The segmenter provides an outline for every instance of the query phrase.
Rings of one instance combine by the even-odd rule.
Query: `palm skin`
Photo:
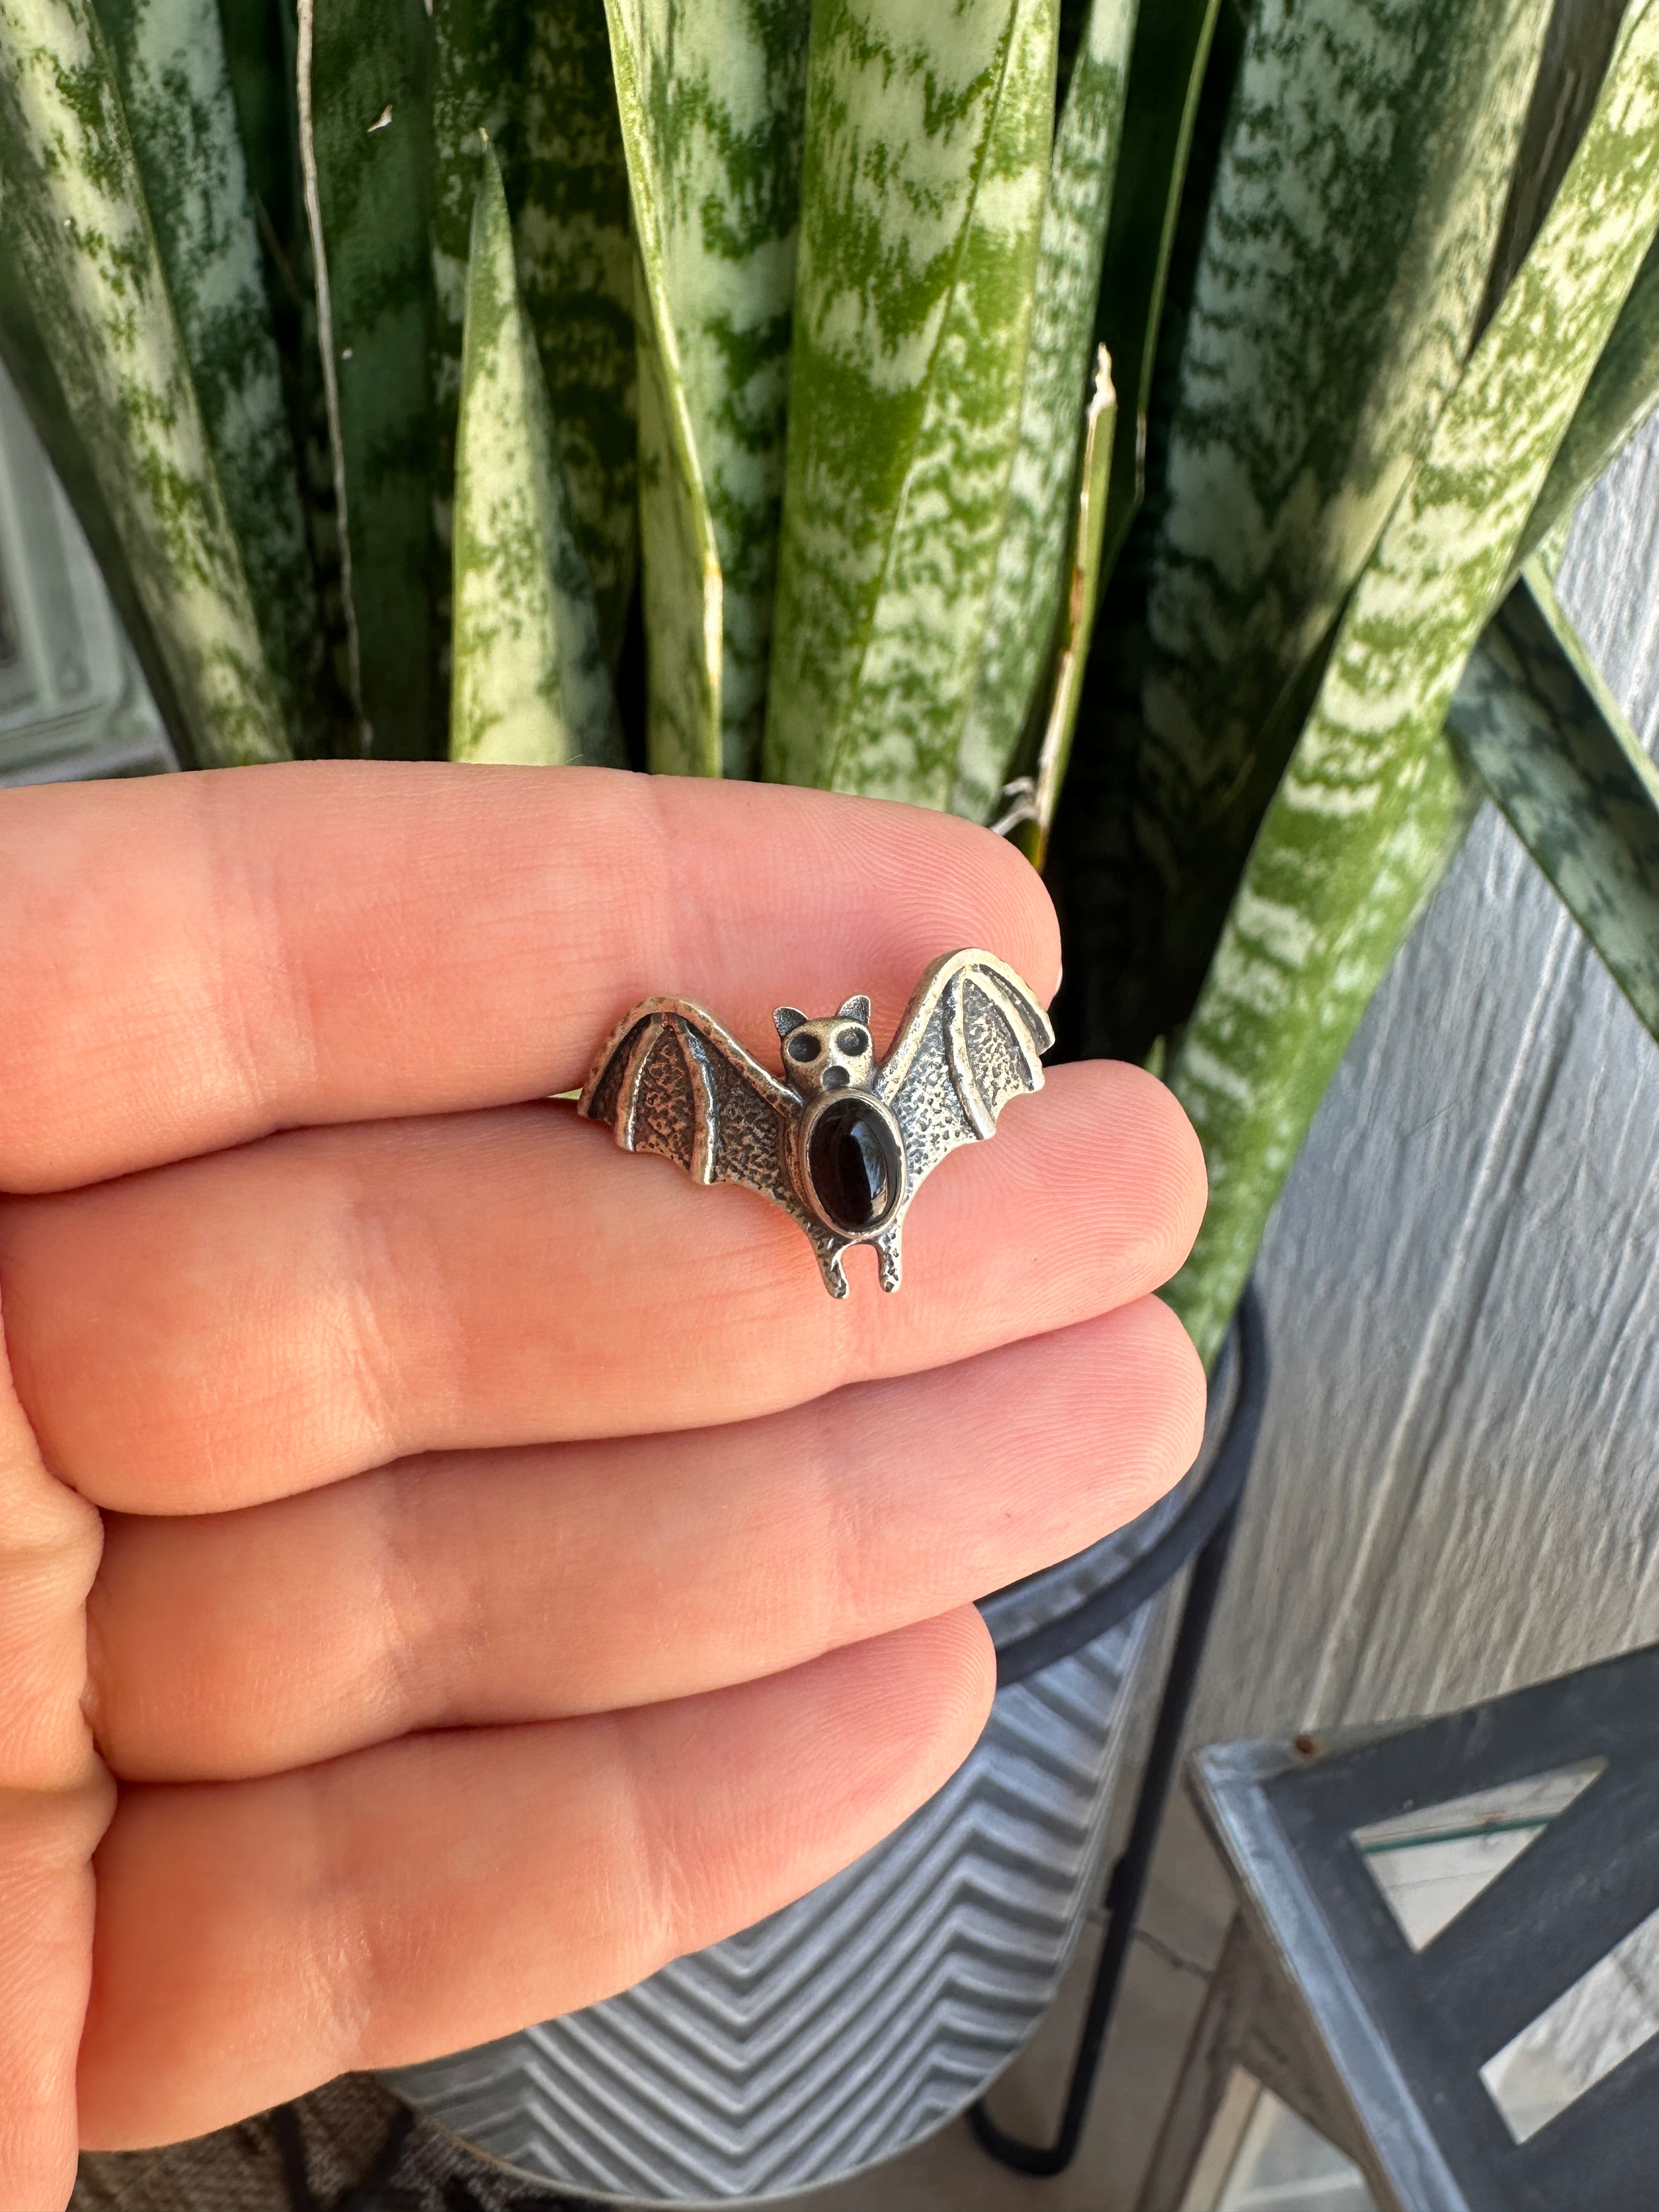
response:
[[[352,2068],[415,2061],[591,2001],[783,1904],[867,1848],[944,1782],[983,1723],[994,1668],[972,1598],[1091,1541],[1161,1495],[1195,1451],[1204,1394],[1195,1357],[1154,1291],[1184,1256],[1203,1205],[1198,1146],[1169,1094],[1133,1068],[1068,1066],[933,1178],[911,1222],[904,1293],[878,1298],[872,1267],[832,1306],[794,1225],[746,1192],[701,1190],[556,1104],[622,1009],[653,990],[697,999],[765,1054],[773,1006],[871,992],[881,1040],[929,958],[963,943],[992,948],[1048,996],[1057,975],[1054,922],[1037,878],[1007,846],[945,817],[799,792],[567,771],[324,764],[0,796],[0,1292],[10,1373],[0,1405],[0,2212],[44,2212],[68,2198],[76,2148],[135,2147],[198,2134]]]

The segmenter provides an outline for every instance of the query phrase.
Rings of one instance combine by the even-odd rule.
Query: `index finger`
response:
[[[635,998],[662,992],[701,1000],[756,1051],[770,1047],[775,1004],[832,1006],[859,990],[872,997],[878,1035],[892,1026],[922,968],[939,952],[980,944],[1011,963],[1046,1000],[1059,974],[1056,924],[1038,878],[1007,843],[967,823],[910,806],[774,787],[639,776],[611,771],[319,762],[100,785],[42,787],[0,793],[0,1004],[6,1011],[0,1105],[0,1188],[63,1189],[301,1125],[459,1110],[574,1088],[601,1037]]]

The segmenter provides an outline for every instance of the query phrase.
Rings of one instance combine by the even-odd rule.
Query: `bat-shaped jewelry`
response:
[[[902,1219],[923,1179],[957,1146],[990,1136],[1008,1099],[1042,1087],[1041,1056],[1054,1042],[1046,1014],[1017,973],[987,951],[965,949],[938,958],[922,975],[885,1060],[875,1059],[867,996],[849,997],[833,1017],[812,1021],[792,1006],[775,1010],[787,1080],[773,1076],[702,1008],[675,997],[649,997],[628,1012],[598,1053],[578,1104],[582,1115],[610,1124],[624,1150],[661,1153],[702,1183],[738,1182],[772,1200],[799,1224],[811,1241],[830,1292],[848,1294],[841,1255],[853,1243],[874,1243],[884,1290],[900,1287]]]

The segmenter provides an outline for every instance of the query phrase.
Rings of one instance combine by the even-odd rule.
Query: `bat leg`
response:
[[[901,1285],[902,1265],[899,1230],[896,1226],[873,1240],[878,1255],[880,1286],[884,1291],[896,1291]]]
[[[842,1246],[827,1239],[822,1242],[814,1238],[814,1248],[817,1256],[826,1289],[836,1298],[845,1298],[848,1294],[848,1285],[843,1271],[842,1258]]]

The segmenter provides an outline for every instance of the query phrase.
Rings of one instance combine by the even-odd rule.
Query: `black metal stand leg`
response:
[[[1109,1881],[1104,1899],[1107,1923],[1057,2136],[1050,2145],[1030,2143],[1005,2132],[991,2117],[983,2099],[972,2107],[969,2117],[977,2138],[989,2154],[1016,2171],[1042,2178],[1058,2175],[1072,2163],[1079,2143],[1163,1817],[1174,1780],[1180,1746],[1237,1517],[1237,1507],[1228,1514],[1195,1559],[1131,1832]]]
[[[1057,2176],[1070,2165],[1079,2148],[1161,1824],[1176,1775],[1182,1741],[1238,1516],[1236,1499],[1195,1556],[1128,1838],[1109,1877],[1104,1899],[1107,1923],[1057,2135],[1052,2144],[1030,2143],[1002,2130],[981,2098],[969,2115],[977,2139],[987,2153],[1016,2171],[1042,2178]],[[1251,1455],[1265,1395],[1266,1358],[1259,1311],[1249,1296],[1239,1311],[1242,1330],[1240,1393],[1224,1450]]]

